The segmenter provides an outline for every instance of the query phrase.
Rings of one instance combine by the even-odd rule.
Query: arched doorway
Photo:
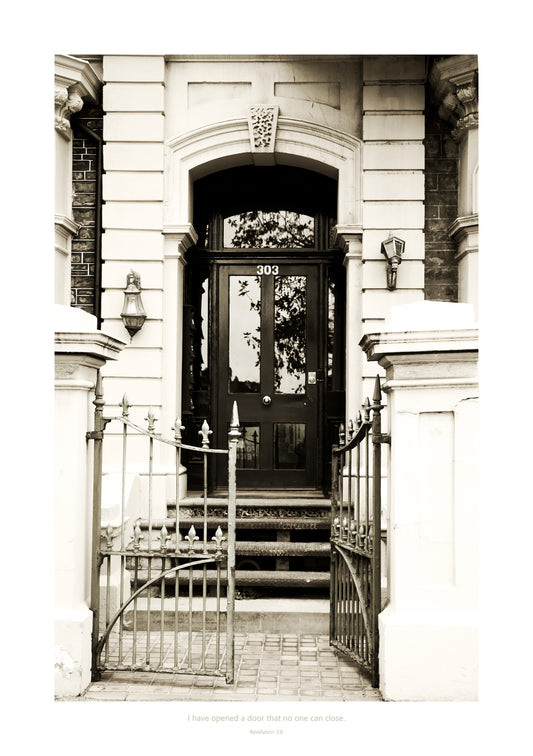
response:
[[[184,330],[182,420],[193,438],[205,416],[214,430],[214,444],[224,446],[233,400],[238,403],[242,435],[237,473],[239,490],[325,491],[329,485],[329,453],[344,415],[344,301],[345,293],[343,255],[331,242],[337,215],[337,182],[333,178],[301,168],[286,166],[259,167],[243,166],[216,172],[193,182],[194,224],[199,242],[187,251],[184,294]],[[210,485],[214,491],[226,488],[224,463],[212,469]],[[191,457],[186,460],[189,488],[194,489],[199,480],[198,463]]]

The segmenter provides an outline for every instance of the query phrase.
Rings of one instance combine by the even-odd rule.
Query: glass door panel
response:
[[[274,375],[275,393],[280,394],[305,394],[306,365],[307,278],[300,275],[275,275],[274,280]]]
[[[260,453],[261,449],[260,428],[259,424],[242,423],[240,427],[241,436],[237,448],[237,469],[259,469],[260,465]]]
[[[261,328],[261,284],[258,276],[242,275],[229,275],[229,389],[230,393],[258,393],[260,388]]]
[[[302,423],[274,423],[274,469],[279,470],[287,469],[298,470],[303,470],[306,466],[306,445],[305,441],[306,431],[306,426]]]

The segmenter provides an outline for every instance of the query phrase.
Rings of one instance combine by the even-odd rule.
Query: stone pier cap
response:
[[[411,354],[463,352],[478,352],[478,325],[475,319],[474,306],[470,304],[429,301],[423,301],[391,308],[391,317],[384,322],[384,328],[381,332],[365,334],[359,343],[369,360],[377,361],[385,368],[391,365],[389,357]]]
[[[122,341],[98,330],[96,317],[78,308],[56,304],[54,308],[55,351],[56,355],[84,355],[94,358],[99,361],[116,360],[126,344]]]

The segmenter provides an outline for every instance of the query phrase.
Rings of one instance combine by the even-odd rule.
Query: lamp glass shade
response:
[[[388,260],[390,260],[394,257],[401,258],[404,252],[405,242],[397,237],[392,236],[381,244],[381,252],[385,255]]]
[[[124,294],[124,303],[121,315],[124,325],[131,337],[142,327],[147,316],[141,299],[140,282],[138,275],[132,272],[128,277],[128,284]]]

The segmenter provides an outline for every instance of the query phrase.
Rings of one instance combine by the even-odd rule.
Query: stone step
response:
[[[307,500],[311,499],[315,500],[318,499],[329,503],[329,498],[325,496],[322,489],[307,488],[297,489],[286,488],[272,489],[247,489],[239,488],[237,491],[237,501],[253,499],[270,500],[274,501],[292,499]],[[218,501],[229,498],[227,490],[221,490],[208,495],[209,500]],[[203,500],[203,492],[199,491],[189,491],[186,497],[183,501],[196,500]],[[175,505],[175,499],[169,501],[169,505]]]
[[[238,492],[236,526],[236,552],[237,558],[236,585],[248,593],[261,593],[267,588],[278,594],[301,594],[302,589],[310,588],[312,593],[329,587],[329,571],[322,569],[330,563],[316,560],[328,560],[330,552],[329,536],[330,530],[330,502],[321,492],[295,491],[265,492]],[[195,556],[199,556],[203,550],[204,507],[207,503],[207,553],[212,554],[216,548],[212,538],[218,526],[227,534],[227,499],[214,496],[190,495],[179,503],[181,547],[185,552],[188,546],[185,537],[193,525],[199,540],[195,545]],[[164,526],[172,540],[167,543],[171,557],[174,545],[176,525],[175,518],[175,502],[167,502],[167,517],[153,521],[151,527],[152,548],[159,549],[159,532]],[[147,549],[148,520],[142,519],[139,524],[144,536],[140,549]],[[203,572],[197,569],[193,573],[193,585],[201,584]],[[208,585],[213,585],[216,573],[208,567]],[[152,560],[152,574],[161,567],[161,559]],[[300,566],[298,570],[289,569],[288,559],[302,559],[289,567]],[[166,584],[174,583],[175,577],[166,578]],[[298,533],[297,539],[289,534],[291,530]],[[223,542],[222,549],[227,550],[227,544]],[[188,581],[188,572],[183,579]]]
[[[328,599],[244,599],[235,601],[235,632],[256,632],[327,635],[329,631],[329,612],[330,604]],[[164,630],[172,631],[175,623],[175,603],[173,598],[162,600],[153,598],[150,601],[150,629],[155,632],[160,630],[163,616]],[[192,601],[191,623],[193,632],[200,632],[204,626],[203,599],[194,597]],[[207,631],[213,631],[216,626],[216,600],[212,597],[206,598],[205,625]],[[147,626],[148,604],[147,599],[137,599],[136,626],[137,630],[145,630]],[[180,598],[178,605],[178,631],[188,630],[189,622],[188,599]],[[125,613],[126,631],[133,629],[133,608]],[[226,625],[226,618],[223,614],[220,618],[220,628],[224,633]],[[220,610],[225,613],[226,605],[225,599],[221,599]]]
[[[313,588],[327,588],[330,583],[329,572],[281,570],[235,570],[235,583],[237,587],[255,586]],[[192,569],[193,585],[201,585],[203,581],[203,569]],[[208,567],[206,574],[207,585],[216,585],[216,570]],[[140,584],[148,579],[148,570],[138,570],[138,579]],[[180,584],[184,585],[189,579],[189,569],[181,573]],[[173,573],[165,577],[165,586],[174,585],[175,577]],[[221,570],[221,579],[224,584],[227,578],[226,570]],[[150,576],[154,577],[153,570]]]
[[[240,541],[236,540],[235,549],[237,555],[278,556],[308,556],[327,557],[330,553],[330,542],[300,542],[278,541]],[[157,532],[152,532],[152,546],[158,552],[159,543]],[[199,557],[205,551],[201,542],[196,544],[194,556]],[[207,553],[215,553],[216,547],[213,542],[207,542]],[[158,554],[152,558],[152,566],[157,561],[156,567],[161,566]],[[179,554],[183,556],[187,554],[186,544],[182,541],[182,549]],[[172,557],[174,553],[171,546],[165,556]],[[223,542],[222,551],[227,551],[227,543]],[[148,544],[141,543],[141,553]],[[139,555],[141,559],[144,557]]]
[[[331,503],[329,499],[314,497],[302,497],[286,496],[281,494],[276,497],[261,497],[251,496],[247,497],[237,496],[236,503],[236,507],[242,506],[251,507],[282,507],[303,508],[307,507],[322,508],[331,508]],[[192,496],[184,499],[180,500],[180,509],[195,506],[202,506],[206,503],[208,507],[227,508],[227,498],[208,497],[204,500],[204,496]],[[175,510],[175,501],[167,501],[167,509]]]
[[[236,517],[236,529],[289,530],[312,530],[329,531],[331,526],[329,517],[274,517]],[[180,530],[186,529],[187,532],[192,524],[197,530],[203,526],[204,520],[202,516],[186,517],[180,517]],[[165,525],[169,533],[175,531],[175,518],[152,520],[152,531],[159,530]],[[227,528],[227,519],[220,517],[207,517],[207,529],[214,532],[219,525],[224,529]],[[142,519],[139,523],[141,530],[148,530],[148,520]]]

